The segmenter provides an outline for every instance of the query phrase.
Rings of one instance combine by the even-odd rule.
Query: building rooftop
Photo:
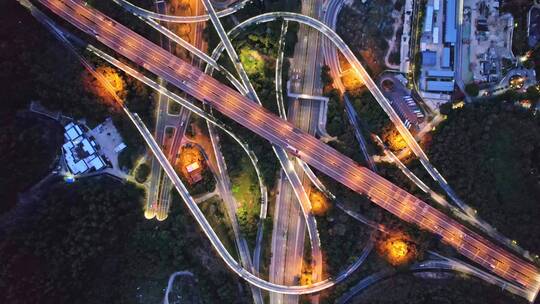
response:
[[[441,65],[441,67],[445,68],[449,68],[450,67],[451,59],[451,51],[449,47],[445,47],[444,49],[443,47],[443,55]]]
[[[434,66],[436,63],[436,53],[432,51],[423,51],[422,54],[422,64],[426,66]]]
[[[455,77],[454,76],[454,71],[452,70],[443,70],[431,69],[427,71],[427,76],[430,77],[451,78]]]
[[[452,92],[454,89],[454,82],[452,81],[427,81],[427,91],[432,92]]]
[[[72,123],[69,123],[69,124],[65,126],[65,131],[66,129],[65,135],[68,140],[73,140],[80,136],[82,133],[82,131],[79,126]]]
[[[90,160],[88,164],[96,170],[98,170],[104,167],[105,165],[101,158],[98,156],[97,156]]]
[[[125,149],[127,147],[125,143],[121,142],[121,143],[117,145],[114,149],[114,152],[118,153]]]
[[[195,171],[200,168],[200,166],[198,162],[193,162],[195,163],[192,163],[186,166],[186,168],[188,172],[189,173],[193,173],[191,172]]]
[[[433,19],[433,13],[434,9],[433,6],[429,5],[428,4],[426,11],[426,16],[424,24],[424,32],[430,32],[432,31]]]
[[[64,135],[66,141],[63,146],[64,158],[67,165],[71,173],[76,175],[84,173],[91,169],[98,170],[104,168],[106,165],[102,158],[99,156],[96,148],[97,144],[92,140],[88,139],[77,124],[73,123],[70,123],[64,127],[66,131]]]
[[[455,43],[457,38],[456,17],[456,1],[454,0],[446,0],[445,24],[445,42],[448,43],[454,44]]]

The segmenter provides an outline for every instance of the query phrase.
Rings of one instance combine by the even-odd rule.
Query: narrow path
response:
[[[169,294],[170,292],[175,279],[178,276],[183,276],[194,277],[193,273],[192,273],[188,271],[178,271],[170,275],[164,297],[163,304],[169,304]]]
[[[398,12],[394,10],[392,12],[392,17],[394,18],[393,29],[393,35],[391,40],[387,41],[389,45],[389,46],[384,59],[385,63],[385,65],[390,69],[397,70],[401,69],[399,64],[394,64],[389,62],[389,58],[390,56],[396,48],[397,46],[395,42],[402,38],[400,36],[398,39],[397,34],[399,29],[403,21],[402,22],[403,16],[403,9],[399,12]],[[393,16],[396,15],[398,16]]]

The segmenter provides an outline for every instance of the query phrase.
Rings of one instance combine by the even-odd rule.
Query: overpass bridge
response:
[[[81,2],[72,0],[38,0],[46,7],[82,31],[93,36],[100,42],[154,74],[159,76],[195,98],[210,105],[217,110],[276,145],[280,146],[322,172],[356,192],[368,195],[373,202],[402,219],[440,236],[442,241],[452,246],[463,255],[493,273],[521,287],[527,291],[526,299],[533,302],[540,287],[540,274],[536,267],[484,238],[422,201],[366,168],[360,166],[352,160],[323,143],[316,138],[296,128],[249,99],[173,55],[127,28]],[[236,268],[232,268],[240,275],[251,283],[266,290],[291,294],[301,294],[319,291],[328,281],[323,281],[307,286],[279,286],[265,281],[241,269]],[[208,236],[212,233],[202,226]]]

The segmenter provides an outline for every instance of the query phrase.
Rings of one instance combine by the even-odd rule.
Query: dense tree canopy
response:
[[[540,216],[538,205],[540,193],[540,120],[530,112],[507,103],[468,104],[464,108],[450,111],[447,120],[435,132],[431,146],[428,151],[431,160],[441,172],[464,201],[477,209],[481,217],[499,229],[503,234],[516,239],[523,247],[537,253],[540,249],[540,237],[536,219]]]
[[[149,175],[150,171],[150,166],[146,163],[141,163],[137,168],[135,172],[135,179],[140,183],[144,183],[147,179]]]
[[[367,289],[351,301],[351,303],[360,304],[399,304],[403,303],[412,304],[481,304],[487,303],[494,304],[524,304],[528,301],[517,297],[494,286],[487,285],[475,279],[469,278],[422,279],[411,275],[400,274],[377,284]]]
[[[140,300],[144,303],[156,303],[160,301],[169,275],[178,270],[190,270],[200,278],[203,300],[208,303],[218,299],[224,303],[232,303],[237,297],[241,303],[243,295],[237,294],[235,282],[202,237],[191,217],[176,196],[167,221],[158,223],[146,220],[142,215],[142,190],[131,184],[125,184],[106,178],[92,178],[78,181],[73,185],[59,184],[53,188],[33,216],[24,219],[0,241],[0,257],[4,266],[0,270],[0,303],[133,303]]]
[[[27,114],[28,118],[20,117],[13,117],[13,121],[4,122],[0,120],[0,161],[3,165],[0,175],[0,213],[10,209],[15,204],[18,193],[26,190],[42,178],[53,170],[54,162],[60,154],[60,149],[63,139],[62,133],[63,129],[59,124],[49,119],[42,119],[35,117],[36,115]]]
[[[479,85],[473,82],[468,84],[465,87],[465,92],[469,95],[473,97],[474,97],[478,96],[479,92]]]

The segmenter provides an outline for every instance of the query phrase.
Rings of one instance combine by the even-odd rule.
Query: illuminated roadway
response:
[[[447,201],[441,196],[429,188],[396,159],[396,163],[403,173],[408,177],[422,190],[430,194],[435,201],[449,208],[456,215],[462,219],[479,228],[488,234],[494,239],[510,248],[512,248],[520,253],[526,258],[531,259],[529,252],[524,250],[515,244],[509,239],[501,234],[490,225],[478,217],[475,211],[460,200],[446,181],[430,163],[426,158],[422,163],[425,168],[449,196],[454,203],[466,213],[463,213],[449,205]],[[345,88],[340,77],[340,65],[336,45],[331,44],[329,40],[323,39],[323,52],[326,62],[330,68],[330,73],[338,90],[345,93]],[[376,171],[375,164],[371,156],[368,154],[365,141],[359,129],[357,122],[357,116],[347,95],[343,94],[347,115],[354,128],[356,137],[359,144],[371,170]],[[335,29],[338,15],[346,1],[344,0],[329,0],[325,2],[324,15],[324,22],[333,29]],[[458,0],[458,36],[459,38],[461,33],[463,14],[463,0]],[[456,60],[456,83],[461,86],[460,81],[461,73],[459,72],[461,63],[461,59]],[[457,54],[458,59],[461,55],[461,48],[462,38],[458,39]],[[411,49],[416,50],[414,44],[419,39],[412,39]],[[415,140],[407,141],[407,144],[411,143],[421,149],[417,144]],[[418,14],[418,5],[416,5],[414,15]],[[415,81],[412,83],[416,86]],[[380,104],[381,100],[377,99]],[[401,119],[397,122],[401,123]],[[421,156],[418,157],[422,160]]]
[[[235,243],[238,249],[242,265],[249,270],[253,271],[252,261],[247,242],[241,233],[236,214],[238,205],[232,194],[230,180],[225,168],[223,156],[216,147],[215,131],[212,135],[209,129],[216,159],[217,168],[214,170],[217,180],[216,187],[225,205],[231,224],[234,236]],[[216,62],[212,62],[211,58],[203,52],[199,50],[202,42],[201,36],[196,34],[202,31],[201,23],[194,24],[195,30],[194,45],[177,36],[165,27],[154,21],[147,20],[146,22],[157,29],[169,39],[185,47],[199,58],[201,58],[208,62],[213,66],[219,69]],[[160,205],[167,203],[167,212],[168,210],[168,201],[170,190],[170,184],[169,179],[164,179],[162,189],[166,193],[162,193]],[[263,303],[261,290],[255,286],[251,285],[254,303]],[[199,14],[202,9],[202,5],[196,0],[194,4],[195,8],[195,14]],[[171,158],[173,161],[178,150],[173,149],[169,152],[175,155]],[[176,140],[179,133],[175,133],[175,140]],[[192,58],[192,63],[196,59]],[[183,136],[183,132],[179,135]],[[186,126],[184,124],[184,131]]]
[[[156,159],[152,156],[151,161],[151,172],[149,178],[149,187],[147,197],[147,202],[145,208],[145,218],[150,219],[155,217],[160,221],[164,220],[167,216],[162,207],[161,201],[163,201],[164,187],[167,182],[167,178],[164,177],[160,166]],[[163,145],[164,141],[164,134],[166,127],[166,120],[168,116],[168,110],[169,100],[160,93],[158,93],[157,100],[157,106],[154,136],[159,144]],[[170,41],[166,38],[160,37],[160,43],[163,48],[171,50],[171,46]],[[164,2],[154,1],[155,10],[164,12],[166,8]],[[163,86],[163,79],[158,80]]]
[[[168,111],[171,100],[168,98],[165,104],[166,110],[165,112],[168,119],[169,126],[161,129],[161,132],[165,132],[165,128],[172,126],[175,131],[170,141],[169,154],[169,160],[174,164],[185,134],[190,118],[191,112],[182,107],[178,115],[170,115]],[[187,44],[201,53],[205,53],[197,49],[203,46],[202,32],[204,24],[199,22],[188,26],[194,28],[194,32],[190,37],[193,41],[193,45],[182,39],[173,33],[166,27],[154,21],[151,25],[155,24],[162,35],[166,37],[167,49],[171,53],[171,42],[177,42],[177,40],[172,38],[177,38],[187,43],[181,45]],[[160,193],[158,201],[158,209],[156,217],[159,220],[164,220],[168,215],[170,207],[172,186],[169,178],[162,178]],[[163,0],[155,0],[156,12],[163,13],[167,11],[167,7]],[[195,15],[201,11],[201,7],[199,1],[195,0],[191,5],[195,7]],[[198,60],[198,58],[191,58],[191,63],[194,65],[200,64]],[[152,23],[150,20],[144,20],[148,23]]]
[[[279,182],[279,192],[275,206],[271,248],[272,256],[269,271],[270,281],[277,283],[293,284],[301,276],[304,263],[304,247],[306,224],[302,219],[302,211],[308,208],[302,208],[302,201],[298,201],[294,195],[294,183],[290,183],[283,173]],[[321,93],[319,50],[319,34],[316,30],[305,25],[300,25],[297,35],[298,39],[296,43],[289,73],[290,77],[288,85],[289,105],[288,115],[280,111],[280,118],[287,119],[298,128],[312,134],[316,134],[319,113],[326,105],[325,101],[313,100],[305,98],[297,98],[298,94],[310,96]],[[320,15],[321,0],[301,0],[301,13],[317,17]],[[313,283],[322,278],[322,257],[318,250],[313,256],[313,263],[310,265]],[[274,293],[270,293],[270,303],[298,303],[299,297]],[[294,166],[303,189],[310,189],[310,183],[299,162],[293,162]],[[276,86],[282,86],[281,80],[282,76],[280,67],[283,54],[284,39],[280,39],[280,51],[276,65]],[[317,231],[316,221],[313,214],[308,213],[306,217],[308,225],[312,225],[311,230]],[[312,298],[312,303],[318,303],[318,299]],[[276,93],[281,92],[281,87],[278,87]],[[278,103],[282,101],[279,95]],[[305,204],[311,204],[307,199]]]
[[[83,31],[94,36],[101,42],[153,73],[162,77],[188,94],[211,105],[217,110],[275,144],[284,147],[295,153],[306,162],[356,192],[368,195],[372,201],[402,219],[441,236],[442,241],[451,245],[462,254],[478,264],[501,277],[526,289],[528,300],[533,301],[537,294],[540,283],[540,276],[536,267],[520,259],[492,243],[369,170],[363,167],[311,136],[279,118],[240,94],[162,49],[120,24],[107,21],[104,15],[75,1],[67,1],[39,0],[57,14]],[[308,286],[279,286],[265,281],[239,268],[235,260],[227,262],[239,275],[255,285],[268,290],[290,294],[299,294],[315,292],[324,289],[327,280]],[[218,248],[213,231],[208,231],[204,225],[209,223],[192,210],[192,212],[213,244]],[[168,162],[158,157],[167,174],[174,177],[174,171]],[[229,258],[225,252],[217,251],[225,260]],[[173,181],[179,191],[186,189]]]
[[[367,87],[389,117],[396,128],[416,156],[417,156],[424,167],[436,182],[437,181],[444,190],[456,205],[470,216],[475,217],[474,210],[462,202],[438,171],[432,166],[424,152],[399,117],[391,105],[374,82],[369,75],[357,60],[348,47],[344,47],[345,43],[342,41],[331,46],[328,40],[323,43],[323,51],[325,59],[330,67],[331,74],[335,81],[336,86],[340,91],[345,92],[345,89],[340,79],[339,70],[339,61],[336,48],[337,47],[352,65],[359,75],[361,80]],[[337,15],[345,3],[343,0],[328,0],[325,12],[325,22],[334,29],[336,25]],[[352,122],[353,117],[348,116]],[[345,102],[349,103],[348,98]]]
[[[374,161],[368,151],[366,140],[362,134],[358,120],[358,116],[345,91],[346,91],[343,83],[341,80],[341,69],[336,46],[327,39],[323,39],[322,44],[322,52],[324,56],[324,60],[330,69],[330,74],[333,79],[333,84],[343,95],[346,113],[350,123],[353,128],[355,136],[369,168],[376,172],[376,166]],[[334,30],[336,27],[337,17],[343,6],[347,2],[344,0],[329,0],[325,2],[323,9],[323,21]]]
[[[241,144],[243,143],[221,123],[212,116],[188,101],[171,92],[154,81],[120,61],[91,45],[87,45],[87,49],[111,64],[152,88],[178,103],[209,122],[218,127],[233,137]],[[180,187],[181,182],[176,174],[172,175],[173,171],[167,170],[170,179],[175,181],[176,187],[180,194],[194,214],[195,218],[200,221],[199,223],[207,235],[218,252],[223,258],[226,264],[252,284],[260,286],[268,284],[260,279],[251,275],[244,270],[238,267],[234,260],[228,253],[220,240],[214,237],[215,233],[209,228],[208,223],[202,220],[204,216],[200,210],[196,205],[192,197]],[[316,286],[309,286],[310,293],[322,290],[332,286],[342,281],[355,271],[363,262],[372,248],[372,244],[368,243],[359,258],[340,273],[332,280],[327,280]],[[139,119],[135,119],[135,115],[131,114],[129,110],[125,109],[129,118],[134,122],[136,126],[156,157],[163,162],[167,162],[166,157],[159,147],[156,142]],[[283,290],[287,288],[284,293],[288,292],[292,287],[276,285],[269,285],[264,289],[272,291]],[[305,291],[295,291],[294,294],[308,293]],[[380,227],[369,225],[380,230]]]
[[[512,284],[507,283],[495,276],[475,268],[462,262],[443,257],[433,252],[430,253],[446,260],[425,261],[411,270],[439,270],[444,269],[465,272],[497,285],[514,293],[526,297],[526,291]],[[135,71],[110,56],[89,45],[89,50],[139,80],[162,93],[172,100],[185,106],[210,122],[222,128],[223,127],[206,114],[185,100],[163,88],[155,82],[146,77],[139,74]],[[59,28],[52,21],[29,3],[21,1],[21,3],[29,8],[34,16],[43,23],[78,57],[81,62],[107,89],[116,100],[119,100],[112,87],[108,81],[100,74],[95,72],[91,64],[79,55],[73,47],[70,42],[65,39],[64,35],[70,34]],[[336,278],[335,283],[340,282],[357,269],[363,262],[373,247],[372,237],[360,257],[347,269],[339,274]],[[384,227],[371,223],[366,222],[355,214],[349,214],[353,217],[373,228],[385,232]],[[365,282],[371,277],[368,277],[350,291],[358,291],[358,286],[362,285],[366,288]],[[129,111],[125,107],[124,110]]]
[[[308,196],[305,190],[301,177],[295,172],[294,164],[290,160],[284,148],[273,144],[272,148],[278,159],[290,183],[291,188],[298,199],[299,205],[307,224],[307,229],[311,245],[312,264],[311,266],[314,270],[312,274],[313,281],[320,281],[322,262],[322,253],[320,247],[320,239],[318,234],[316,221],[314,216],[310,212],[311,208],[311,204]],[[249,97],[260,105],[262,104],[233,46],[229,37],[215,11],[210,0],[202,0],[207,11],[211,21],[226,51],[228,56],[239,76],[243,85],[248,91]],[[293,266],[301,265],[296,260]]]
[[[154,12],[137,6],[126,0],[111,0],[113,1],[134,14],[144,17],[166,22],[187,23],[201,22],[209,20],[209,16],[208,14],[193,16],[179,16],[163,14]],[[217,13],[218,17],[224,17],[232,14],[244,7],[246,3],[251,0],[242,0],[231,6],[218,12]]]
[[[246,20],[239,24],[229,31],[228,35],[233,37],[239,34],[240,30],[254,24],[268,22],[280,19],[287,21],[293,21],[309,25],[319,30],[341,51],[356,70],[364,70],[362,79],[367,84],[372,83],[377,92],[381,93],[379,89],[363,68],[361,64],[341,38],[327,26],[315,19],[299,14],[287,12],[270,12],[253,17]],[[459,206],[464,213],[459,212],[454,208],[450,208],[454,213],[462,219],[481,229],[494,239],[519,252],[526,257],[530,259],[530,254],[519,247],[513,244],[511,240],[501,235],[498,231],[476,216],[476,212],[471,208],[461,201],[453,191],[446,181],[430,163],[428,159],[424,159],[419,156],[420,161],[426,169],[445,191],[449,195],[451,200]],[[326,10],[326,21],[332,24],[332,18],[336,17],[341,5],[340,0],[336,0],[328,3]],[[328,48],[327,40],[323,40],[323,53],[325,53],[325,60],[330,58],[331,66],[339,66],[336,52],[334,57],[330,56],[332,48]],[[377,100],[384,110],[386,107],[393,111],[392,107],[384,96]],[[416,141],[407,141],[418,148],[421,154],[425,155]],[[218,44],[214,53],[222,51],[224,45]],[[391,120],[396,124],[403,124],[399,117],[395,116],[397,120]],[[435,200],[440,203],[441,199],[441,195],[436,195]],[[345,97],[345,102],[350,104],[349,99]],[[337,77],[336,83],[342,85]],[[407,128],[402,129],[410,135]],[[347,114],[352,113],[347,110]],[[347,116],[352,119],[350,115]]]

